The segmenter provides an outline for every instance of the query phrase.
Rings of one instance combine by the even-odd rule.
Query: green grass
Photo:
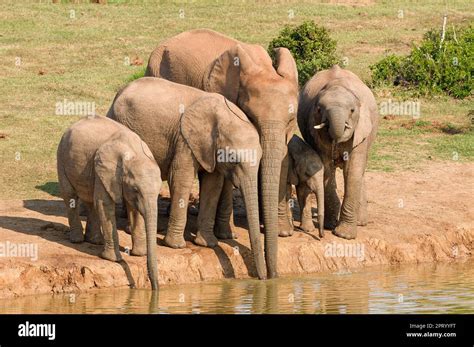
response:
[[[49,4],[32,1],[25,2],[3,1],[0,5],[0,128],[0,151],[0,199],[43,198],[55,192],[56,173],[55,162],[56,148],[63,131],[79,117],[55,115],[55,103],[63,100],[95,102],[97,114],[105,114],[117,90],[133,76],[142,73],[150,53],[161,40],[186,30],[202,27],[211,28],[241,40],[267,46],[285,24],[297,24],[309,19],[330,28],[332,37],[338,41],[338,53],[348,61],[347,67],[367,81],[371,79],[369,66],[388,53],[407,54],[413,42],[419,42],[426,30],[440,25],[446,7],[443,1],[380,1],[368,6],[332,5],[329,1],[287,2],[216,1],[144,2],[137,1],[111,1],[108,5],[86,4]],[[458,152],[460,161],[473,161],[473,132],[451,135],[436,131],[400,128],[408,117],[398,117],[391,120],[381,119],[379,135],[371,155],[369,169],[385,171],[412,169],[423,166],[431,160],[450,160],[453,151]],[[474,108],[472,99],[460,100],[438,97],[430,99],[421,99],[421,120],[448,123],[464,129],[469,126],[468,112]],[[472,4],[470,0],[448,1],[448,24],[473,21]],[[393,88],[374,91],[378,100],[406,98],[403,91]],[[124,63],[138,56],[145,62],[143,66],[131,66]],[[397,16],[399,9],[404,10],[404,18],[400,20]],[[295,14],[293,19],[288,16],[290,9]],[[17,57],[22,59],[18,67],[15,62]],[[184,18],[179,18],[180,10],[184,10]],[[20,160],[15,160],[16,153],[20,153]],[[75,13],[75,19],[70,18],[70,13]]]
[[[146,67],[144,67],[140,69],[132,74],[127,80],[127,82],[129,82],[133,81],[142,77],[144,77],[145,73]]]

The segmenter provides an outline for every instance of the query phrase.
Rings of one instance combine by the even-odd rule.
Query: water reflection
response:
[[[432,264],[364,269],[353,273],[347,272],[283,278],[268,281],[248,280],[226,280],[221,282],[191,285],[163,286],[157,296],[147,290],[118,290],[68,295],[46,295],[25,297],[11,300],[0,300],[0,313],[144,313],[175,314],[225,313],[236,314],[265,313],[271,314],[282,313],[330,314],[373,313],[474,313],[474,261],[464,263],[446,264]]]

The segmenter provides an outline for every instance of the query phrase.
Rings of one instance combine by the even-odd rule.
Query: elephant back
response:
[[[145,74],[145,76],[156,77],[160,77],[178,83],[201,89],[203,89],[202,82],[203,75],[210,64],[225,51],[231,47],[236,45],[238,41],[209,29],[196,29],[181,33],[166,40],[156,47],[150,56]]]

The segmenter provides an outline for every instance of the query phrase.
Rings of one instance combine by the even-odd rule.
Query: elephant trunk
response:
[[[257,273],[259,279],[266,279],[265,263],[263,253],[263,251],[260,240],[260,225],[258,215],[258,203],[257,180],[257,175],[255,175],[255,179],[244,179],[241,184],[240,188],[242,193],[247,215],[251,248],[256,267]]]
[[[324,212],[325,214],[324,205],[324,182],[323,171],[317,174],[318,176],[316,181],[312,181],[310,188],[316,194],[317,204],[318,217],[319,231],[319,236],[324,238]]]
[[[281,163],[287,149],[285,140],[286,134],[285,129],[286,125],[282,122],[267,122],[260,124],[262,152],[260,171],[263,212],[263,218],[265,229],[265,255],[267,270],[267,278],[274,278],[278,276],[277,268],[278,238],[279,231],[278,222],[279,188],[280,183]]]
[[[329,133],[332,139],[336,141],[337,143],[341,139],[344,133],[345,129],[345,125],[347,118],[342,112],[341,110],[337,110],[333,111],[329,111],[327,117],[327,119],[329,123]]]
[[[157,199],[155,198],[151,198],[147,200],[151,201],[146,207],[144,216],[145,220],[146,235],[147,243],[147,265],[148,273],[151,284],[152,290],[158,290],[158,279],[157,256],[157,245],[156,241],[157,237],[157,220],[158,216]]]

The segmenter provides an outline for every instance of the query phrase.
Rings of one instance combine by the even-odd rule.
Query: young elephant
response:
[[[318,213],[319,234],[320,238],[324,236],[324,169],[322,161],[318,154],[298,136],[294,135],[288,145],[288,151],[290,160],[289,163],[288,184],[296,186],[297,197],[300,208],[301,222],[300,228],[307,232],[313,231],[314,227],[312,219],[311,203],[310,202],[311,192],[316,193]]]
[[[186,246],[183,235],[186,224],[188,200],[197,172],[201,176],[200,197],[200,208],[198,218],[198,231],[194,242],[200,246],[215,247],[218,241],[214,233],[214,226],[219,199],[225,179],[241,190],[247,210],[251,246],[259,278],[265,278],[265,266],[262,248],[260,244],[260,228],[258,216],[257,174],[262,151],[260,146],[258,132],[242,111],[232,103],[219,94],[206,92],[187,86],[154,77],[144,77],[130,83],[117,94],[108,113],[109,117],[125,125],[140,136],[149,146],[161,170],[162,179],[169,182],[171,201],[170,217],[165,242],[171,248],[182,248]]]
[[[377,106],[373,93],[355,74],[336,65],[330,69],[318,72],[305,86],[301,92],[297,117],[300,130],[305,141],[318,152],[324,164],[326,227],[334,231],[334,235],[347,239],[354,239],[357,234],[357,225],[365,225],[367,221],[367,202],[364,178],[369,150],[376,136],[378,125],[378,117]],[[335,171],[336,167],[342,168],[344,177],[344,196],[342,206],[337,195],[336,188]]]
[[[138,136],[124,126],[105,117],[91,116],[74,123],[64,134],[57,149],[57,168],[61,195],[66,205],[70,231],[70,241],[75,242],[89,241],[96,244],[104,243],[104,249],[99,256],[112,261],[118,261],[122,259],[119,249],[118,236],[116,228],[115,205],[124,199],[133,218],[132,246],[131,255],[147,255],[147,265],[152,288],[157,290],[158,282],[156,247],[157,221],[157,201],[161,186],[161,177],[160,170],[149,148]],[[88,210],[88,215],[85,238],[79,216],[78,199],[85,204]],[[143,233],[143,225],[146,230],[146,239]]]

